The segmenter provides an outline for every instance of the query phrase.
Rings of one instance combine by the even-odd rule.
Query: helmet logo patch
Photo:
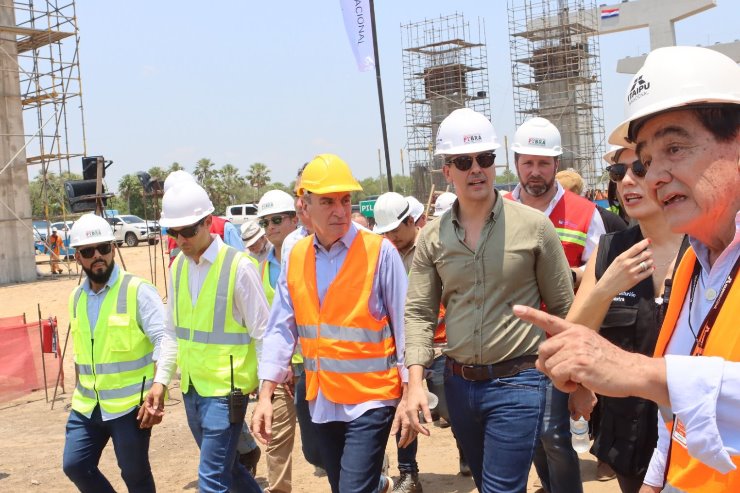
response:
[[[531,145],[546,147],[546,139],[542,138],[534,138],[534,137],[528,139],[528,144]]]
[[[480,134],[476,134],[472,135],[465,135],[463,138],[463,142],[466,144],[480,143],[483,140]]]
[[[627,99],[628,103],[630,104],[644,96],[648,92],[646,92],[650,87],[650,82],[645,82],[642,75],[638,75],[629,91]]]
[[[102,236],[102,232],[98,229],[94,229],[96,230],[90,230],[85,232],[86,237],[89,238],[98,236]]]

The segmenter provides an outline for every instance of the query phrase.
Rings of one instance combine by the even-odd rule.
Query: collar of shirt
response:
[[[556,178],[554,184],[556,188],[556,193],[546,209],[543,213],[548,217],[554,208],[557,203],[558,203],[565,193],[564,188],[560,184]],[[522,187],[520,182],[515,188],[512,192],[512,196],[516,201],[521,203],[520,195]]]
[[[737,251],[740,247],[740,211],[737,211],[735,218],[735,227],[736,225],[735,235],[732,241],[719,257],[715,263],[715,268],[719,265],[723,265],[725,262],[731,260],[733,263],[736,255],[732,253]],[[698,240],[690,236],[689,237],[689,241],[696,255],[697,259],[700,263],[703,272],[707,273],[711,271],[709,260],[709,251],[707,247]]]
[[[92,288],[90,284],[90,280],[88,278],[82,285],[82,289],[89,295],[98,295],[105,292],[110,289],[115,282],[116,282],[120,272],[120,267],[116,264],[114,264],[114,267],[108,280],[100,291],[96,293]]]
[[[503,208],[502,195],[498,190],[494,189],[494,192],[496,196],[494,204],[489,215],[489,220],[495,220],[495,218],[499,216]],[[460,226],[461,222],[459,216],[459,202],[457,199],[450,210],[452,220],[455,225]],[[417,233],[417,241],[419,235]]]
[[[348,230],[338,241],[342,243],[348,250],[358,233],[358,229],[354,222],[350,222],[350,225]],[[314,233],[314,247],[322,250],[327,251],[320,243],[316,235]],[[333,244],[330,248],[333,248]]]
[[[219,251],[225,244],[221,239],[219,235],[215,234],[210,234],[213,240],[201,256],[197,264],[199,264],[205,259],[209,264],[213,264],[216,260]],[[192,263],[195,264],[194,260],[188,256],[188,260]]]
[[[272,246],[271,247],[267,254],[266,260],[270,263],[275,265],[279,267],[281,265],[280,264],[277,260],[275,254],[275,248],[276,247]]]

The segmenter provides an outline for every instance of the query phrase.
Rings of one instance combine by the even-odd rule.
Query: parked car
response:
[[[225,219],[236,225],[240,225],[251,219],[256,219],[258,209],[256,204],[237,204],[235,205],[231,205],[226,208],[225,215]]]
[[[52,229],[56,228],[58,236],[62,239],[63,244],[60,250],[61,257],[73,258],[75,252],[74,248],[69,246],[70,241],[69,232],[74,221],[60,221],[50,224],[44,220],[33,221],[34,233],[34,245],[35,251],[41,254],[48,254],[48,249],[46,244],[47,234],[51,233]]]
[[[119,215],[106,218],[113,228],[114,236],[118,245],[126,244],[131,247],[137,246],[140,241],[146,241],[150,244],[156,244],[159,240],[159,226],[157,221],[145,221],[137,216],[133,215]]]

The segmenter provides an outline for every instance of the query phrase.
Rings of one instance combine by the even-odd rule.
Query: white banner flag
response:
[[[340,0],[346,30],[356,61],[359,70],[364,72],[375,68],[375,61],[373,47],[373,43],[371,21],[371,13],[369,4],[369,0]]]

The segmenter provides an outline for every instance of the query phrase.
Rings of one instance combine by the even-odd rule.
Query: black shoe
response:
[[[240,454],[239,458],[239,462],[246,467],[252,477],[256,477],[256,468],[258,463],[261,456],[261,450],[259,447],[255,447],[253,450],[245,454]]]
[[[392,491],[395,493],[397,492],[404,493],[423,493],[422,486],[417,473],[404,473],[402,472],[399,479],[395,484]]]
[[[461,459],[459,463],[459,466],[460,474],[467,477],[472,476],[472,472],[467,462],[462,459]]]

